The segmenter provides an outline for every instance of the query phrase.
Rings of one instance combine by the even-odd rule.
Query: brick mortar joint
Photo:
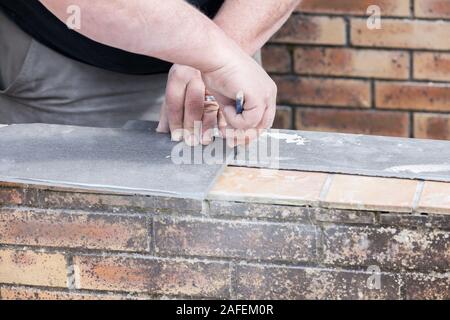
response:
[[[44,208],[39,206],[34,207],[27,204],[26,206],[20,205],[0,204],[0,210],[25,212],[30,211],[34,213],[42,215],[63,214],[79,216],[91,215],[101,217],[128,218],[132,219],[161,218],[197,219],[214,220],[220,221],[258,223],[269,223],[292,224],[300,222],[304,222],[304,217],[294,218],[262,217],[255,216],[249,217],[240,215],[220,214],[212,213],[210,209],[204,210],[202,214],[195,211],[190,211],[182,214],[177,212],[172,213],[158,212],[139,213],[131,212],[116,212],[112,213],[107,211],[86,210],[86,208],[70,209],[57,208],[53,209]],[[328,178],[321,190],[320,200],[306,204],[298,205],[293,205],[273,203],[265,203],[249,201],[233,200],[222,200],[208,199],[203,202],[209,207],[211,203],[216,203],[221,202],[233,204],[239,204],[251,206],[259,205],[272,207],[291,208],[299,208],[307,210],[333,210],[354,213],[369,213],[374,212],[378,215],[391,214],[397,215],[400,217],[408,216],[412,213],[418,214],[417,206],[418,196],[420,196],[420,189],[416,190],[414,199],[415,206],[411,208],[411,212],[400,212],[393,209],[388,211],[375,209],[334,207],[324,200],[329,187],[330,179],[332,178]],[[429,212],[425,208],[421,208],[420,213],[425,213],[424,217],[428,217],[432,219],[436,217],[443,218],[450,218],[448,214],[443,213]],[[312,217],[307,217],[308,222],[313,225],[317,222],[327,222],[325,221],[315,220],[316,213],[312,213]],[[419,181],[418,186],[423,189],[424,181]]]

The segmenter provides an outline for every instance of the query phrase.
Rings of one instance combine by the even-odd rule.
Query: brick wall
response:
[[[4,183],[0,183],[0,299],[150,299],[173,298],[296,299],[450,299],[450,201],[444,196],[450,192],[450,184],[407,180],[282,171],[276,173],[259,169],[229,167],[219,179],[206,201],[141,195],[107,194],[91,191]],[[379,288],[368,285],[374,276],[379,276]],[[292,178],[294,174],[302,177],[300,185]],[[287,188],[279,188],[281,180]],[[237,176],[243,183],[234,183]]]
[[[280,107],[275,127],[280,128],[294,128],[304,130],[315,130],[440,139],[450,139],[450,0],[341,0],[337,1],[319,0],[303,0],[293,15],[263,50],[263,63],[278,84]],[[371,4],[381,7],[382,29],[370,30],[367,26],[366,10]]]

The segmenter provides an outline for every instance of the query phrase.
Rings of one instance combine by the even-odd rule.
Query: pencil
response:
[[[236,112],[237,114],[241,114],[244,110],[244,104],[245,100],[244,93],[243,91],[239,91],[236,96]]]

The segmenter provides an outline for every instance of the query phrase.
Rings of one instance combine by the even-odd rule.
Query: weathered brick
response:
[[[0,249],[0,283],[30,285],[60,287],[64,287],[67,285],[66,268],[66,262],[65,258],[62,254],[27,251],[23,251],[6,249]]]
[[[154,223],[156,252],[160,254],[239,258],[253,260],[292,261],[315,261],[316,241],[315,227],[306,225],[251,222],[211,220],[158,218]]]
[[[399,283],[394,275],[383,273],[379,273],[381,289],[369,287],[372,283],[372,277],[377,275],[369,272],[347,271],[341,271],[324,269],[285,267],[268,267],[245,265],[238,265],[236,272],[237,284],[236,293],[238,299],[278,299],[282,300],[291,299],[399,299]]]
[[[398,112],[349,110],[338,110],[319,108],[298,108],[296,115],[296,129],[303,130],[320,131],[337,132],[380,135],[389,136],[396,136],[409,137],[409,117],[408,113]]]
[[[404,277],[404,282],[403,286],[405,293],[406,299],[421,300],[425,299],[434,300],[450,300],[450,273],[442,274],[423,274],[417,273],[415,274],[406,274]]]
[[[100,194],[72,191],[46,190],[38,190],[41,206],[45,208],[60,209],[85,210],[94,211],[104,211],[116,213],[118,212],[157,213],[164,212],[181,213],[200,214],[202,207],[202,202],[199,200],[176,198],[153,196],[125,195],[117,194]]]
[[[285,46],[267,45],[262,48],[262,60],[264,68],[267,72],[276,73],[287,73],[291,71],[291,58],[289,50]]]
[[[272,128],[277,129],[291,129],[292,127],[293,112],[291,107],[279,106],[278,105],[274,123],[272,127]]]
[[[0,290],[0,295],[2,300],[24,300],[28,301],[31,300],[119,300],[132,299],[132,297],[128,297],[124,295],[118,295],[98,293],[99,294],[89,293],[75,292],[41,289],[36,288],[18,287],[2,287]]]
[[[445,140],[450,140],[450,115],[442,114],[416,113],[414,116],[414,138],[434,139]]]
[[[293,104],[326,106],[347,107],[354,107],[369,108],[371,105],[370,81],[346,79],[331,79],[315,78],[292,76],[273,76],[274,81],[277,83],[278,87],[279,102],[285,104]]]
[[[173,295],[180,295],[202,297],[227,298],[230,290],[229,267],[228,263],[200,262],[176,259],[116,257],[84,256],[74,256],[75,284],[78,289],[85,289],[115,291],[142,292],[150,294]]]
[[[443,215],[431,215],[411,214],[387,213],[382,213],[380,216],[380,222],[382,225],[386,225],[398,227],[414,228],[424,228],[437,229],[450,230],[450,217]]]
[[[118,216],[80,213],[65,213],[56,211],[40,210],[0,209],[0,243],[10,244],[76,248],[133,251],[143,251],[148,250],[148,231],[146,218],[134,216]]]
[[[292,15],[282,28],[278,31],[272,39],[272,42],[279,43],[308,44],[319,44],[342,45],[346,43],[346,28],[344,19],[339,17],[316,17],[297,15]]]
[[[415,16],[425,18],[450,18],[450,2],[447,0],[414,0],[415,2],[414,9],[415,7]]]
[[[417,52],[414,52],[414,78],[417,79],[429,80],[444,81],[450,81],[450,54],[446,53]]]
[[[339,223],[352,224],[376,224],[376,217],[375,212],[367,211],[345,210],[330,208],[331,209],[321,208],[315,208],[315,220],[323,222]]]
[[[306,223],[311,222],[311,215],[314,211],[314,209],[310,207],[294,206],[286,206],[266,204],[247,203],[241,202],[219,201],[210,201],[210,206],[209,213],[211,216],[222,217],[240,217],[254,219],[254,218],[265,219],[276,219],[282,221],[294,221]]]
[[[450,50],[450,41],[442,41],[447,38],[450,33],[450,22],[436,21],[402,20],[382,19],[382,29],[371,29],[367,28],[367,19],[355,18],[351,20],[351,44],[359,46],[386,47],[389,48],[401,48],[437,50]]]
[[[17,188],[13,188],[0,186],[0,206],[5,205],[22,205],[25,201],[26,197],[24,189]]]
[[[322,237],[324,248],[324,262],[329,265],[358,266],[366,266],[377,265],[381,270],[390,269],[438,270],[448,270],[450,263],[450,233],[437,230],[416,230],[400,229],[392,227],[384,227],[380,228],[366,227],[326,226]]]
[[[390,82],[378,81],[376,84],[376,108],[409,110],[430,111],[450,111],[450,84],[426,83],[398,82]]]
[[[409,0],[398,0],[394,1],[390,0],[379,0],[375,1],[371,0],[341,0],[337,1],[321,0],[303,0],[295,11],[304,12],[317,13],[340,14],[367,15],[367,10],[369,6],[376,5],[380,7],[383,16],[410,16],[410,7]]]
[[[399,51],[373,50],[362,50],[343,48],[298,48],[294,51],[295,71],[300,74],[317,75],[350,76],[375,78],[398,79],[407,79],[409,76],[409,56],[407,52]]]

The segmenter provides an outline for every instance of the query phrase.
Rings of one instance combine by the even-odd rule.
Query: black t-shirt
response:
[[[48,10],[37,0],[0,0],[0,8],[21,28],[35,39],[45,45],[68,57],[97,67],[116,72],[141,75],[167,72],[171,68],[171,63],[154,58],[129,52],[98,43],[88,38],[69,28]],[[210,17],[214,16],[220,8],[224,0],[187,0]]]

